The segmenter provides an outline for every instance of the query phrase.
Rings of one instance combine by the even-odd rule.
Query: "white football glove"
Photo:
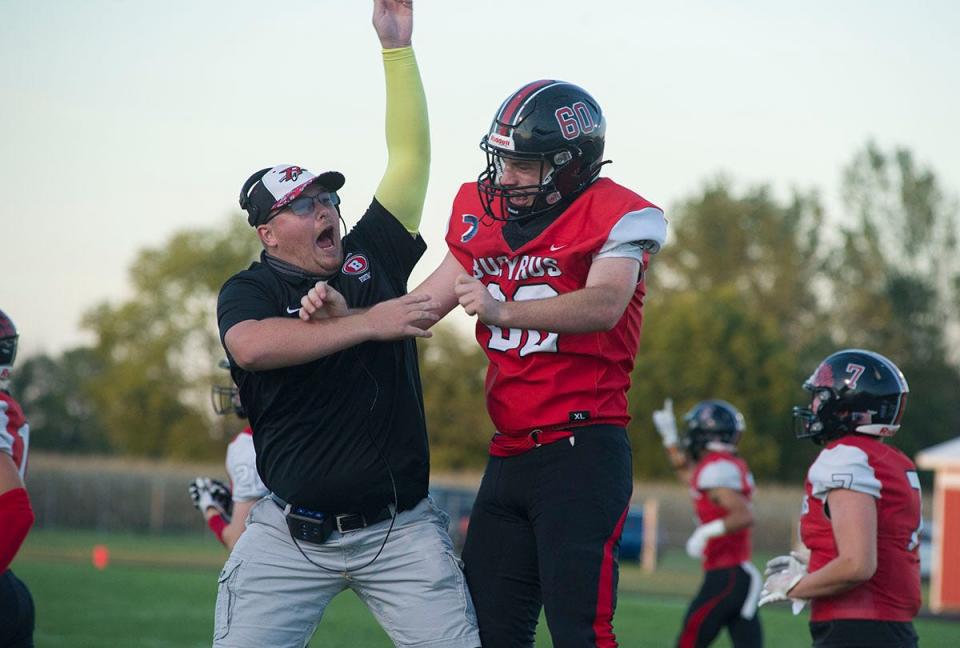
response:
[[[691,535],[686,544],[686,552],[691,558],[700,559],[703,557],[705,548],[708,542],[712,538],[725,534],[726,530],[723,519],[718,519],[711,522],[698,526]]]
[[[663,441],[665,447],[677,446],[678,437],[676,421],[673,410],[672,398],[666,398],[664,402],[664,406],[662,410],[655,410],[652,415],[654,424]]]
[[[229,518],[229,514],[227,509],[223,504],[223,495],[222,490],[226,490],[228,496],[230,491],[221,483],[205,477],[197,477],[187,488],[193,504],[201,513],[205,513],[208,508],[212,508],[216,510],[223,516]]]
[[[765,581],[760,594],[759,606],[778,601],[791,601],[793,614],[797,616],[807,603],[806,599],[793,598],[788,595],[789,591],[807,574],[807,564],[805,556],[792,551],[790,555],[779,556],[769,561],[764,572]]]

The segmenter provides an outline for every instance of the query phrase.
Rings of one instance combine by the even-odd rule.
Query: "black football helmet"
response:
[[[478,192],[486,214],[497,220],[522,220],[545,213],[560,204],[569,203],[597,177],[601,168],[606,124],[600,106],[592,96],[576,85],[558,80],[539,80],[525,85],[508,97],[501,105],[480,145],[487,155],[487,166],[478,179]],[[504,158],[540,162],[540,183],[535,185],[504,187],[500,183]],[[534,196],[533,205],[526,207],[512,206],[508,199]]]
[[[18,346],[18,332],[12,320],[0,309],[0,389],[6,389],[9,382],[13,364],[16,358]]]
[[[211,389],[211,398],[213,409],[217,415],[227,415],[232,413],[243,419],[247,418],[246,412],[240,400],[239,390],[232,380],[230,385],[213,385]],[[219,367],[225,369],[229,370],[230,366],[228,360],[224,359],[219,362]]]
[[[726,401],[717,399],[700,401],[684,417],[687,429],[683,440],[683,444],[688,454],[695,459],[699,458],[709,442],[717,442],[733,446],[737,444],[745,428],[745,419],[739,410]]]
[[[905,376],[891,360],[875,352],[858,349],[845,349],[837,352],[825,358],[803,385],[804,389],[812,393],[811,407],[793,407],[794,427],[797,438],[810,438],[819,444],[846,434],[857,433],[886,437],[893,436],[899,429],[909,390]]]

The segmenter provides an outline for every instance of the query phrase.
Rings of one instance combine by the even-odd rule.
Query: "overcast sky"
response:
[[[100,302],[128,296],[127,269],[141,248],[161,245],[175,230],[190,227],[215,227],[240,216],[236,202],[240,185],[253,170],[281,162],[345,172],[344,215],[352,225],[369,202],[384,167],[382,67],[367,0],[201,1],[0,0],[0,217],[4,241],[0,306],[20,327],[22,353],[55,352],[90,340],[78,328],[81,313]],[[477,145],[501,100],[522,84],[536,78],[560,78],[584,86],[598,99],[608,119],[606,174],[668,209],[722,171],[741,187],[769,180],[782,196],[791,187],[820,188],[829,204],[836,205],[841,168],[871,136],[885,149],[902,144],[935,169],[949,192],[960,190],[960,98],[959,3],[944,1],[917,3],[879,1],[739,2],[642,2],[635,0],[418,0],[414,43],[427,90],[433,142],[433,167],[422,231],[431,248],[413,275],[416,283],[440,260],[450,202],[460,182],[475,179],[485,161]]]

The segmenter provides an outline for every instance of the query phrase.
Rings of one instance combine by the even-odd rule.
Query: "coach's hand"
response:
[[[376,304],[361,315],[366,326],[369,330],[371,339],[382,341],[395,340],[410,337],[432,337],[432,333],[424,327],[439,321],[440,304],[431,300],[431,296],[424,294],[406,295]]]
[[[413,25],[413,0],[374,0],[374,5],[372,22],[383,48],[388,49],[407,47],[411,45],[411,41]]]
[[[677,445],[678,437],[676,421],[673,409],[672,398],[665,398],[663,409],[654,411],[652,416],[654,424],[658,432],[662,439],[663,445],[668,448]]]
[[[300,318],[305,321],[324,319],[332,317],[341,317],[349,314],[349,310],[344,296],[324,281],[318,281],[301,300]]]

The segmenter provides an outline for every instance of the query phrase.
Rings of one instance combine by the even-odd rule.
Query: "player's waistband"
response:
[[[590,424],[566,429],[545,429],[537,428],[525,433],[504,433],[496,431],[489,445],[489,452],[490,456],[506,457],[519,455],[542,446],[551,444],[564,439],[569,439],[572,446],[575,442],[575,436],[580,433],[587,433],[594,428],[609,428],[623,430],[622,426],[591,422]]]

